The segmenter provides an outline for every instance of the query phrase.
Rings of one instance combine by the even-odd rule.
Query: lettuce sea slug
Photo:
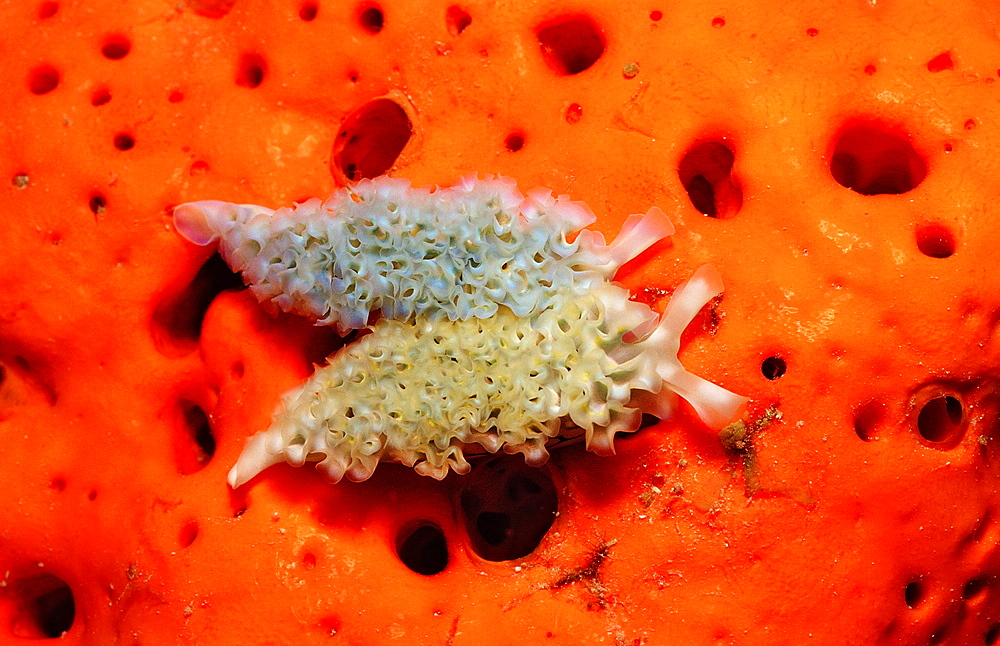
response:
[[[368,327],[371,331],[329,358],[301,387],[285,395],[270,428],[252,437],[228,477],[235,488],[275,463],[317,461],[319,470],[331,481],[368,479],[381,459],[397,460],[439,480],[451,470],[467,473],[466,451],[522,453],[529,464],[541,465],[547,458],[545,443],[553,438],[582,435],[590,451],[612,454],[614,433],[637,430],[643,411],[669,418],[679,396],[689,401],[706,424],[719,429],[733,418],[745,399],[686,371],[677,359],[681,333],[705,303],[722,292],[721,277],[707,265],[676,290],[662,316],[630,299],[627,291],[611,281],[619,267],[674,230],[660,209],[629,217],[617,239],[607,245],[599,233],[582,228],[595,220],[587,206],[538,188],[522,196],[511,179],[472,177],[447,188],[412,188],[407,180],[384,177],[362,181],[327,198],[276,210],[212,201],[187,203],[175,209],[175,227],[197,245],[215,243],[232,268],[241,272],[258,300],[345,330]]]

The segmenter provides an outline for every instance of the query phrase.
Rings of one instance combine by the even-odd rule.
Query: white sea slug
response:
[[[459,320],[492,317],[502,305],[521,317],[550,306],[553,299],[572,293],[584,293],[613,276],[620,266],[674,229],[665,215],[655,207],[644,216],[632,216],[616,241],[606,246],[600,233],[582,229],[596,219],[586,205],[538,188],[522,196],[512,179],[468,176],[450,188],[412,188],[408,180],[384,177],[359,182],[355,187],[339,190],[326,200],[312,199],[290,208],[271,209],[260,206],[207,201],[179,205],[173,214],[177,230],[190,241],[204,245],[218,241],[221,254],[233,269],[241,272],[257,299],[346,331],[364,327],[375,310],[384,318],[403,320],[426,316]],[[566,237],[579,233],[571,243]]]
[[[286,394],[269,430],[252,437],[229,476],[230,485],[238,487],[271,465],[284,461],[297,466],[319,460],[318,468],[330,481],[368,479],[380,460],[391,459],[414,467],[420,473],[442,479],[450,469],[462,474],[470,470],[465,451],[523,453],[528,464],[541,465],[548,457],[544,444],[554,437],[584,434],[587,448],[601,454],[612,454],[614,433],[637,430],[644,410],[666,419],[674,412],[677,394],[688,400],[706,423],[718,429],[734,417],[745,399],[686,371],[676,358],[682,331],[702,307],[722,290],[721,281],[715,269],[706,265],[676,291],[660,321],[649,307],[630,300],[626,289],[605,282],[583,297],[565,300],[562,305],[520,318],[504,307],[490,319],[383,321],[367,335],[335,355],[299,388]],[[646,331],[632,340],[635,330]]]

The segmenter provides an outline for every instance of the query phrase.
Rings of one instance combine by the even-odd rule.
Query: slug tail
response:
[[[280,452],[276,454],[268,450],[269,436],[265,433],[257,433],[248,441],[236,463],[229,472],[227,479],[231,488],[236,489],[249,481],[268,467],[285,461],[284,457]]]
[[[675,393],[690,403],[704,423],[714,429],[720,429],[733,420],[747,399],[687,371],[676,357],[679,351],[681,334],[703,307],[714,298],[723,292],[722,278],[717,269],[710,265],[704,265],[687,281],[679,286],[671,298],[655,331],[643,341],[650,360],[654,362],[656,372],[663,381],[664,389],[660,391],[659,398]]]

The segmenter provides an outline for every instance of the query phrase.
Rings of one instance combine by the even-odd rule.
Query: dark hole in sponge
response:
[[[917,418],[917,430],[922,437],[930,442],[937,443],[950,443],[960,436],[963,430],[963,404],[957,397],[950,395],[942,395],[927,401],[922,407]]]
[[[113,143],[115,148],[121,151],[126,151],[132,149],[135,145],[135,140],[133,136],[127,133],[119,133],[114,136]]]
[[[452,5],[446,11],[446,23],[449,33],[454,36],[460,35],[471,23],[472,19],[469,13],[460,6]]]
[[[60,637],[71,628],[75,618],[75,603],[73,595],[68,585],[63,584],[59,587],[44,594],[36,599],[35,603],[40,631],[45,637],[52,638]]]
[[[424,521],[419,521],[403,527],[397,536],[396,543],[396,551],[399,558],[410,570],[423,575],[431,575],[438,574],[446,568],[449,560],[447,541],[443,532],[438,525]]]
[[[412,135],[412,124],[404,109],[396,102],[387,98],[379,98],[368,102],[357,109],[346,118],[334,146],[332,170],[335,175],[341,175],[350,181],[376,177],[384,174],[391,169]]]
[[[880,426],[885,418],[885,405],[881,402],[877,400],[872,400],[862,405],[855,411],[854,422],[854,428],[857,435],[860,439],[866,442],[873,441],[878,439],[878,430]]]
[[[565,114],[565,119],[567,123],[574,124],[579,122],[583,115],[583,109],[581,105],[576,103],[571,103],[568,107]]]
[[[916,608],[924,600],[924,589],[920,582],[914,581],[908,584],[907,584],[904,590],[904,600],[908,608]]]
[[[593,66],[605,52],[605,41],[600,29],[594,21],[584,16],[567,16],[554,19],[542,25],[536,32],[544,60],[547,66],[560,75],[568,75],[577,74]]]
[[[75,619],[75,603],[72,591],[65,582],[51,574],[44,575],[8,582],[8,588],[14,605],[11,626],[13,636],[27,639],[58,638],[71,629]]]
[[[185,4],[198,15],[205,17],[216,19],[222,18],[226,16],[235,4],[236,0],[183,0]]]
[[[516,152],[522,149],[524,146],[525,141],[524,136],[518,133],[514,133],[507,136],[505,140],[505,148],[511,152]]]
[[[107,104],[111,99],[110,91],[106,88],[98,88],[91,94],[91,104],[96,107]]]
[[[364,30],[372,34],[378,34],[384,27],[384,16],[383,12],[378,6],[372,5],[363,5],[359,13],[359,23]]]
[[[726,145],[716,142],[704,142],[695,145],[682,157],[678,169],[679,178],[696,210],[707,216],[715,218],[727,218],[736,215],[742,206],[743,195],[741,189],[732,176],[734,154]]]
[[[926,176],[927,170],[925,161],[915,150],[905,134],[872,122],[858,122],[843,129],[836,141],[831,161],[831,174],[838,183],[862,195],[901,194],[916,188]]]
[[[761,367],[761,372],[764,377],[769,380],[774,380],[778,379],[784,375],[787,369],[787,365],[784,359],[779,356],[772,356],[763,360]]]
[[[38,18],[44,20],[52,17],[59,11],[59,3],[54,1],[47,1],[40,4],[38,10]]]
[[[558,498],[555,486],[546,471],[525,465],[522,459],[516,456],[500,456],[477,466],[467,478],[459,498],[460,512],[474,552],[485,560],[500,561],[522,558],[535,550],[553,524],[558,507]]]
[[[28,81],[29,89],[34,95],[43,95],[49,93],[57,87],[60,81],[60,75],[58,71],[50,65],[44,65],[34,68],[29,75]]]
[[[299,10],[299,15],[300,19],[306,22],[310,22],[316,18],[318,14],[318,4],[310,0],[301,4]]]
[[[984,643],[988,646],[994,646],[1000,639],[1000,623],[993,623],[987,631],[984,637]]]
[[[111,60],[118,60],[123,58],[128,55],[131,49],[131,42],[126,36],[119,34],[108,36],[102,46],[101,51],[102,55]]]
[[[239,59],[235,78],[235,82],[238,86],[249,89],[253,89],[259,87],[262,83],[266,75],[267,69],[266,61],[259,54],[253,53],[244,53]]]
[[[962,595],[964,600],[972,600],[978,597],[984,593],[987,587],[987,582],[985,579],[977,578],[968,580],[963,587]]]
[[[916,240],[919,251],[924,255],[935,258],[947,258],[954,254],[956,246],[955,238],[950,229],[942,224],[934,223],[926,223],[918,227],[916,231]]]
[[[88,207],[94,215],[102,215],[106,212],[107,206],[107,200],[102,194],[94,193],[88,201]]]
[[[219,254],[213,254],[201,267],[189,285],[180,293],[163,301],[154,311],[151,323],[151,331],[154,343],[158,351],[167,356],[174,357],[186,355],[196,349],[204,316],[213,299],[221,292],[230,289],[242,287],[243,283],[239,276],[233,273]]]
[[[184,524],[179,531],[178,539],[179,547],[183,549],[191,546],[198,536],[200,531],[198,521],[192,520]]]
[[[954,64],[950,51],[945,51],[931,59],[927,64],[927,68],[931,73],[936,73],[954,69]]]
[[[176,463],[179,473],[186,475],[197,472],[206,466],[213,456],[216,449],[216,442],[209,419],[203,408],[196,403],[182,399],[179,403],[180,412],[179,427],[174,435],[174,446]]]

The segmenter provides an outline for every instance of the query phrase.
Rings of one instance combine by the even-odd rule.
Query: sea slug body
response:
[[[270,465],[284,461],[297,465],[324,456],[318,467],[330,481],[367,479],[381,459],[392,459],[414,467],[420,473],[442,479],[450,469],[463,474],[470,468],[463,451],[475,444],[490,452],[523,453],[528,464],[539,465],[547,460],[546,441],[566,433],[584,434],[587,448],[601,454],[612,454],[614,433],[638,428],[643,411],[630,404],[638,390],[651,399],[647,408],[665,419],[673,413],[677,393],[698,403],[698,413],[718,427],[730,419],[744,400],[684,370],[675,357],[682,330],[701,307],[718,293],[719,279],[714,269],[705,266],[672,299],[673,308],[647,336],[628,343],[622,339],[635,328],[647,327],[655,315],[647,306],[629,300],[628,291],[611,283],[600,284],[588,295],[523,318],[504,308],[490,319],[386,321],[333,357],[299,388],[287,394],[269,430],[253,438],[229,475],[232,486],[239,486]]]
[[[595,218],[585,205],[537,188],[522,196],[511,179],[470,177],[449,188],[413,188],[404,179],[376,178],[339,191],[325,201],[314,199],[284,210],[207,201],[181,205],[174,211],[177,231],[196,244],[217,243],[230,267],[241,272],[258,300],[344,330],[368,327],[370,332],[330,357],[302,386],[285,395],[269,429],[252,436],[229,475],[230,486],[239,487],[273,464],[314,462],[329,481],[368,479],[380,460],[395,460],[436,478],[469,471],[468,454],[488,452],[522,453],[529,464],[540,465],[548,458],[546,444],[554,438],[582,436],[588,449],[603,455],[614,453],[614,434],[638,429],[643,411],[668,419],[675,413],[678,397],[687,400],[707,426],[719,429],[735,417],[746,399],[685,370],[677,358],[681,334],[705,304],[723,292],[722,279],[712,266],[704,266],[675,290],[662,316],[630,298],[628,291],[611,281],[619,267],[674,231],[665,214],[656,208],[627,219],[618,237],[608,245],[599,233],[583,228]]]
[[[342,332],[367,326],[371,312],[379,312],[383,318],[407,320],[421,315],[451,319],[488,318],[504,305],[520,317],[551,305],[552,299],[586,291],[612,276],[622,264],[674,230],[667,217],[656,208],[627,222],[619,244],[605,245],[602,235],[582,228],[596,219],[586,206],[540,188],[521,196],[512,180],[466,177],[451,188],[412,188],[407,180],[381,177],[338,191],[324,202],[314,198],[291,208],[272,209],[213,201],[193,202],[175,208],[176,229],[192,242],[205,245],[218,240],[220,252],[234,270],[240,271],[256,297],[285,311],[304,315],[323,324],[336,324]],[[579,232],[573,243],[566,239]]]

